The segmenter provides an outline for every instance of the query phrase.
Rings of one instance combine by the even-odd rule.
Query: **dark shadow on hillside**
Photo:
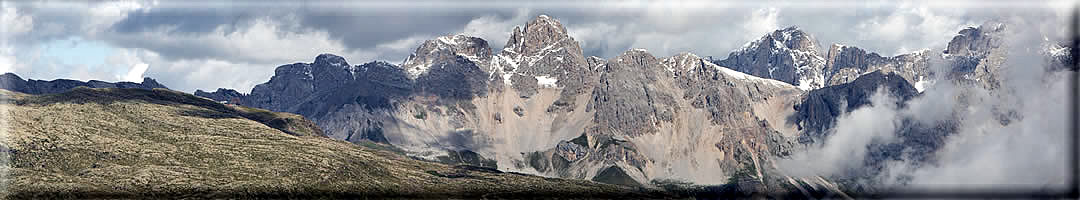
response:
[[[20,106],[47,105],[62,103],[84,104],[91,103],[106,105],[121,102],[140,101],[138,102],[178,107],[184,105],[196,106],[203,109],[183,108],[178,115],[216,119],[233,118],[252,120],[292,135],[303,136],[313,135],[318,136],[326,136],[314,123],[300,117],[258,109],[226,105],[207,99],[180,92],[164,89],[107,88],[103,89],[95,89],[84,87],[78,87],[63,93],[27,97],[23,98],[15,98],[13,103]]]

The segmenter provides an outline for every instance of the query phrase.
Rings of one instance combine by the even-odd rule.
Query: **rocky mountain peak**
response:
[[[958,32],[958,35],[954,36],[943,53],[949,56],[985,56],[990,50],[998,47],[1002,44],[1003,34],[1006,29],[1005,24],[998,22],[987,22],[977,27],[968,27]]]
[[[162,84],[161,84],[154,79],[149,77],[144,77],[142,82],[141,83],[143,86],[151,88],[168,88]]]
[[[946,76],[950,79],[957,81],[971,81],[975,82],[982,87],[989,89],[994,89],[998,87],[1001,73],[999,69],[1004,65],[1005,59],[1007,53],[1005,48],[1001,48],[1004,44],[1006,25],[1002,23],[991,21],[983,24],[978,27],[968,27],[958,32],[948,44],[946,48],[941,54],[943,58],[952,62],[952,69],[946,72]]]
[[[662,63],[669,72],[676,74],[694,69],[703,65],[702,58],[695,54],[687,52],[683,52],[662,60]]]
[[[333,85],[343,84],[348,81],[355,79],[356,67],[350,65],[343,57],[328,53],[324,53],[317,56],[313,62],[309,64],[294,64],[293,69],[293,73],[297,75],[302,79],[305,75],[309,79],[314,80],[318,80],[323,83],[320,87],[337,87]]]
[[[815,39],[809,34],[804,32],[796,26],[792,26],[775,31],[765,36],[764,36],[780,42],[779,44],[775,43],[769,44],[776,48],[786,48],[805,51],[816,51]]]
[[[655,65],[651,63],[657,63],[657,58],[643,49],[631,49],[626,51],[622,54],[612,59],[611,63],[617,63],[624,64],[620,66],[639,66],[644,67],[653,66]]]
[[[565,27],[557,20],[546,15],[540,15],[527,23],[524,28],[518,26],[513,30],[504,50],[523,55],[532,55],[541,54],[545,51],[550,50],[554,50],[559,47],[571,46],[577,46],[577,43],[569,36]]]
[[[827,59],[825,70],[826,86],[838,85],[850,82],[865,74],[876,71],[880,71],[883,73],[895,73],[907,80],[910,85],[921,85],[926,83],[932,76],[928,66],[928,58],[926,53],[928,49],[921,50],[910,53],[889,57],[885,57],[873,52],[867,51],[857,47],[838,44],[833,44],[827,54]]]
[[[564,26],[557,20],[546,15],[541,15],[527,23],[522,33],[524,34],[524,42],[528,44],[537,44],[535,45],[529,45],[521,52],[528,54],[532,52],[536,52],[547,46],[556,44],[563,40],[570,38]]]
[[[315,58],[314,63],[316,65],[325,65],[341,67],[345,67],[349,66],[349,65],[343,57],[337,55],[326,53],[324,53],[319,55]]]
[[[535,93],[538,84],[530,84],[542,80],[546,82],[557,82],[558,88],[563,88],[559,98],[567,98],[585,91],[586,86],[593,78],[593,69],[602,63],[595,60],[591,63],[587,61],[578,42],[568,35],[564,26],[557,20],[545,15],[540,15],[523,26],[515,27],[503,50],[496,56],[492,58],[489,67],[489,79],[493,80],[501,78],[502,84],[509,85],[525,98]],[[572,99],[561,99],[558,101],[572,101]]]
[[[428,72],[432,65],[448,61],[460,56],[464,58],[483,69],[487,69],[486,65],[491,58],[492,50],[486,41],[480,38],[458,34],[454,35],[441,36],[434,39],[425,41],[420,47],[403,62],[402,66],[406,71],[410,78],[414,79]]]
[[[804,32],[797,27],[792,26],[782,29],[773,31],[763,36],[759,39],[746,44],[740,49],[731,52],[726,59],[713,62],[718,65],[728,67],[737,71],[759,77],[779,80],[797,86],[801,89],[808,90],[819,88],[825,85],[823,70],[826,61],[816,49],[816,40],[809,34]]]

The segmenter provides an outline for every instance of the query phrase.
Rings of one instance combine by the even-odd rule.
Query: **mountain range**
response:
[[[576,197],[609,198],[632,196],[657,198],[667,196],[663,193],[580,180],[555,179],[531,175],[503,172],[489,168],[446,165],[414,159],[383,145],[358,145],[325,137],[321,129],[299,115],[218,103],[208,99],[166,89],[100,88],[77,87],[60,93],[37,96],[0,90],[0,95],[5,101],[0,108],[11,115],[4,121],[12,127],[3,141],[6,188],[0,192],[7,198],[132,198],[136,197],[225,198],[373,198],[377,197],[440,198],[471,198]]]
[[[310,63],[297,63],[278,66],[269,81],[255,86],[248,94],[223,87],[211,92],[199,90],[193,94],[220,103],[299,115],[312,121],[326,137],[364,145],[387,145],[414,159],[552,177],[589,180],[632,187],[663,188],[674,185],[712,185],[741,193],[796,194],[811,198],[838,197],[861,191],[856,179],[905,153],[921,159],[941,147],[943,139],[955,131],[955,118],[931,126],[910,122],[916,119],[901,119],[901,142],[874,144],[867,162],[871,168],[841,176],[796,177],[784,173],[775,163],[829,137],[839,116],[871,104],[870,97],[880,90],[898,99],[896,106],[901,107],[937,81],[947,81],[966,86],[995,90],[999,87],[1006,52],[1003,46],[1007,24],[992,22],[960,30],[942,51],[926,49],[894,56],[884,56],[852,46],[834,44],[822,53],[815,37],[794,26],[770,32],[717,60],[687,52],[660,58],[643,49],[631,49],[611,58],[587,56],[559,20],[541,14],[523,25],[515,27],[502,50],[494,51],[485,39],[464,35],[449,35],[427,40],[398,65],[377,60],[354,66],[338,55],[320,54]],[[23,80],[13,74],[0,75],[0,88],[28,94],[54,94],[80,86],[95,88],[166,88],[149,78],[140,83],[120,83]],[[1060,66],[1070,59],[1065,47],[1051,45],[1047,55]],[[994,111],[1004,125],[1012,117],[1007,110]],[[942,72],[931,68],[935,59],[947,64]]]

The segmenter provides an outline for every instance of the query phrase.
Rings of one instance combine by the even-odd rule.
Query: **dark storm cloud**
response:
[[[128,33],[150,31],[161,28],[172,27],[174,32],[203,34],[211,32],[220,27],[224,27],[226,33],[230,33],[247,24],[257,16],[264,15],[268,13],[257,14],[257,11],[249,8],[240,10],[232,8],[190,9],[166,8],[153,9],[149,12],[132,12],[123,20],[118,22],[111,27],[113,31],[121,33]]]
[[[269,3],[252,6],[203,7],[187,5],[162,5],[158,8],[148,8],[130,12],[127,17],[113,25],[102,38],[118,46],[129,48],[146,48],[159,53],[167,59],[243,58],[245,56],[231,55],[228,51],[210,46],[189,45],[185,43],[163,42],[170,38],[154,37],[137,37],[147,33],[168,36],[176,35],[185,36],[219,34],[226,35],[245,30],[257,20],[274,21],[278,32],[287,33],[326,32],[330,39],[342,42],[345,48],[352,50],[371,50],[380,45],[420,35],[433,36],[461,33],[463,27],[472,20],[482,16],[511,17],[516,13],[512,10],[484,9],[422,8],[407,8],[377,9],[360,5],[347,5],[340,7],[331,7],[320,4],[297,4],[302,6],[288,7],[294,4],[279,4]],[[396,61],[408,55],[400,52],[387,52],[394,56],[379,56],[384,59]]]
[[[215,79],[195,78],[203,73],[211,75],[209,67],[167,67],[168,71],[187,74],[162,73],[163,67],[181,62],[211,64],[215,66],[252,66],[247,70],[269,75],[275,66],[296,62],[308,62],[313,56],[324,52],[340,54],[356,64],[376,59],[398,63],[424,41],[442,35],[464,33],[486,39],[497,52],[502,47],[514,26],[521,26],[539,14],[546,14],[560,20],[580,44],[586,56],[614,57],[631,48],[644,48],[659,58],[685,52],[722,59],[732,51],[772,30],[795,25],[816,37],[823,52],[834,42],[859,47],[887,56],[940,46],[964,26],[980,24],[994,15],[983,12],[992,8],[967,9],[913,2],[844,2],[820,3],[680,1],[676,2],[644,1],[575,2],[569,1],[413,1],[409,2],[375,1],[138,1],[135,10],[110,5],[124,2],[105,2],[20,2],[14,4],[20,13],[34,17],[33,33],[16,36],[8,42],[20,49],[53,40],[71,37],[102,41],[117,48],[145,51],[160,63],[151,63],[147,73],[156,76],[172,76],[182,84],[201,84],[174,88],[210,88],[265,81],[263,75],[247,77],[254,80],[228,80],[231,84],[193,81]]]
[[[333,38],[340,38],[349,48],[370,48],[382,43],[403,39],[415,34],[425,34],[444,35],[457,33],[465,25],[477,15],[467,13],[452,13],[448,12],[439,14],[415,15],[404,13],[393,15],[329,15],[321,13],[306,12],[301,15],[300,24],[305,27],[324,30],[328,31]]]

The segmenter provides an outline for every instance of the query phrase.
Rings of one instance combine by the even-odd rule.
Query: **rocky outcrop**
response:
[[[1000,86],[1001,72],[1001,68],[1004,64],[1007,52],[1005,48],[1002,48],[1006,30],[1006,25],[998,22],[988,22],[976,27],[969,27],[959,32],[948,44],[947,48],[942,53],[942,57],[951,64],[951,70],[945,73],[945,77],[953,81],[966,82],[972,82],[986,89],[996,89]]]
[[[825,86],[825,80],[823,69],[826,63],[824,58],[817,52],[816,41],[812,36],[793,26],[783,29],[774,31],[756,40],[746,44],[740,49],[730,53],[726,59],[715,61],[715,64],[728,67],[737,71],[759,77],[778,80],[797,86],[805,91]]]
[[[634,49],[614,58],[605,66],[601,72],[600,80],[593,92],[588,108],[597,112],[594,121],[597,125],[592,131],[600,133],[616,133],[627,136],[638,136],[657,132],[659,127],[655,126],[663,122],[673,122],[676,97],[670,94],[671,90],[658,84],[663,79],[672,79],[661,71],[659,60],[643,50]]]
[[[146,89],[161,88],[168,89],[167,87],[157,82],[153,78],[145,77],[141,83],[127,82],[118,82],[114,83],[95,80],[91,80],[87,82],[65,79],[59,79],[50,81],[38,80],[25,80],[13,73],[0,74],[0,89],[29,94],[53,94],[65,92],[78,87],[101,88],[131,88]]]
[[[844,84],[852,81],[864,74],[876,71],[880,71],[883,73],[895,73],[907,80],[909,84],[916,86],[917,90],[922,90],[920,86],[934,77],[929,67],[929,50],[922,50],[911,53],[899,55],[891,57],[883,57],[876,53],[866,51],[856,47],[834,44],[830,49],[827,56],[825,68],[826,85],[828,86]]]
[[[602,58],[595,56],[589,56],[587,59],[588,64],[589,68],[590,69],[595,72],[601,70],[607,63],[607,61]]]
[[[196,90],[193,94],[197,96],[204,97],[216,100],[220,102],[236,104],[240,104],[244,99],[246,95],[232,89],[220,88],[213,92],[208,92],[201,90]]]

